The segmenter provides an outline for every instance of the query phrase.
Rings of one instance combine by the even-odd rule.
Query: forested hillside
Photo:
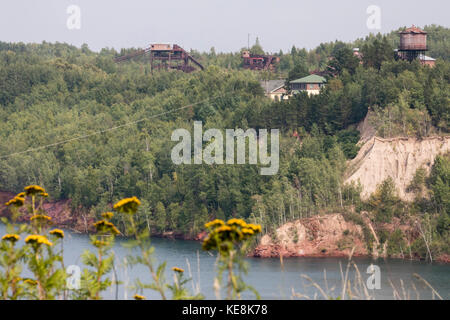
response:
[[[286,221],[325,212],[370,209],[384,218],[402,214],[431,213],[440,227],[437,237],[442,239],[449,229],[449,157],[440,157],[429,180],[424,177],[419,182],[429,193],[410,206],[398,201],[388,182],[369,204],[359,201],[359,186],[342,184],[346,161],[355,157],[358,151],[359,132],[354,129],[370,110],[376,115],[374,124],[382,138],[403,135],[421,137],[449,133],[450,91],[450,63],[448,59],[448,29],[433,26],[428,28],[431,53],[438,60],[435,68],[423,67],[419,64],[393,60],[393,33],[385,37],[375,36],[349,44],[339,42],[324,44],[309,52],[294,48],[290,54],[282,54],[278,75],[240,70],[240,54],[192,53],[207,66],[206,71],[187,74],[176,71],[151,73],[149,64],[139,60],[118,65],[112,61],[118,53],[107,48],[96,54],[85,46],[78,48],[61,43],[23,44],[0,43],[0,190],[19,192],[24,185],[37,184],[44,186],[53,199],[71,199],[72,208],[98,216],[108,205],[123,197],[136,196],[143,201],[139,215],[143,226],[150,226],[156,232],[172,231],[192,235],[201,231],[205,222],[214,218],[242,217],[261,224],[267,233]],[[276,176],[261,176],[256,165],[173,165],[170,156],[174,143],[170,140],[172,131],[178,128],[192,129],[193,120],[202,120],[205,128],[279,128],[282,132],[280,143],[280,170]],[[337,72],[337,77],[329,78],[327,88],[318,96],[300,94],[287,101],[273,102],[264,96],[258,80],[286,75],[290,77],[302,76],[314,69],[325,69],[329,63]],[[359,45],[365,57],[361,65],[350,52],[353,45]],[[193,104],[181,110],[165,112]],[[257,44],[252,50],[263,50]]]

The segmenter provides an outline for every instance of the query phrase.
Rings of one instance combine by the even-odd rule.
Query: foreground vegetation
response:
[[[41,186],[31,185],[5,204],[11,208],[11,217],[1,219],[7,226],[8,233],[1,238],[0,245],[0,299],[37,299],[41,300],[56,299],[101,299],[103,294],[110,286],[119,284],[117,279],[113,281],[110,277],[114,267],[115,259],[112,247],[116,236],[122,234],[110,220],[116,215],[112,212],[102,212],[102,219],[94,223],[96,232],[90,238],[94,251],[85,250],[81,258],[86,267],[78,279],[67,275],[64,265],[63,246],[64,231],[59,229],[51,229],[52,220],[43,209],[43,201],[49,196]],[[251,241],[261,230],[261,226],[247,223],[240,219],[231,219],[227,223],[217,219],[204,225],[210,232],[203,244],[203,250],[218,252],[218,273],[215,279],[215,289],[219,295],[222,287],[223,273],[227,271],[226,290],[228,300],[240,298],[240,293],[250,288],[259,298],[258,293],[243,281],[242,276],[248,269],[242,258]],[[130,249],[139,248],[138,255],[129,255],[126,262],[130,265],[142,264],[148,270],[150,282],[142,282],[147,279],[137,279],[134,286],[136,300],[146,299],[142,294],[145,288],[157,291],[163,300],[168,298],[167,293],[171,293],[171,299],[179,300],[204,298],[201,294],[192,295],[185,286],[191,279],[185,278],[183,269],[176,267],[172,268],[174,275],[172,284],[167,283],[165,277],[166,262],[155,265],[153,254],[154,250],[150,243],[148,230],[139,228],[135,220],[141,201],[135,197],[122,199],[114,205],[115,212],[123,216],[127,222],[126,227],[133,236],[126,244]],[[22,278],[25,267],[32,272],[33,278]],[[25,217],[29,224],[16,223],[21,216]],[[20,247],[18,241],[24,236],[24,244]]]

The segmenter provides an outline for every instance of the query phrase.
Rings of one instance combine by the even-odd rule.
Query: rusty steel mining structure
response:
[[[246,50],[242,52],[243,64],[243,68],[245,69],[256,70],[265,70],[274,71],[276,67],[276,63],[279,62],[279,58],[271,55],[263,55],[251,54],[250,51]]]
[[[181,47],[176,44],[171,45],[169,44],[152,44],[148,47],[129,54],[117,57],[113,60],[117,63],[123,62],[149,53],[150,57],[151,70],[162,70],[160,69],[169,70],[180,70],[187,73],[194,71],[195,67],[190,64],[191,61],[197,68],[204,70],[204,66]]]
[[[406,29],[400,33],[400,45],[398,49],[398,55],[400,59],[406,60],[410,62],[416,59],[421,56],[424,56],[426,51],[428,50],[427,45],[427,34],[428,33],[413,25],[412,27]]]

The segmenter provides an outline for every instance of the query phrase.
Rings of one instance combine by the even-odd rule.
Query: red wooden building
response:
[[[243,68],[245,69],[256,70],[267,70],[274,71],[276,67],[276,63],[280,62],[279,61],[279,58],[271,55],[263,55],[251,54],[249,51],[245,50],[247,51],[243,51],[242,55],[243,61]]]

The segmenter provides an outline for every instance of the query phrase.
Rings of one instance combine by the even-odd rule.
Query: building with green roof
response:
[[[310,75],[305,77],[291,81],[290,82],[290,88],[293,94],[295,94],[301,91],[306,91],[309,95],[314,94],[319,94],[321,89],[325,85],[327,81],[324,77],[317,75]]]

